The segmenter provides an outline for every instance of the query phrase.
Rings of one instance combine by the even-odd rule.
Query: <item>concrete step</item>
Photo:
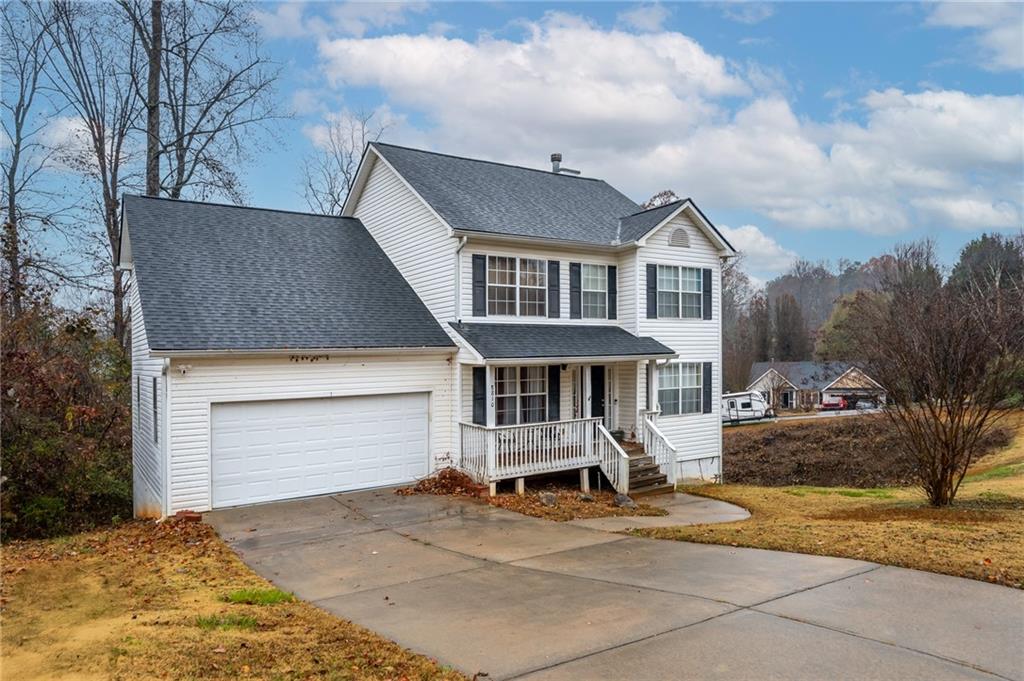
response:
[[[649,485],[634,489],[631,483],[629,496],[633,498],[673,493],[675,490],[675,486],[667,482],[663,484]]]

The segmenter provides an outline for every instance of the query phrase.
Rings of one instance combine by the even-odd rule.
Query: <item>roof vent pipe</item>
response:
[[[575,175],[580,175],[580,171],[561,167],[562,153],[551,153],[552,172],[553,174],[567,173]]]

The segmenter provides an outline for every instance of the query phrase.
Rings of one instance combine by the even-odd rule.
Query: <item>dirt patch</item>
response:
[[[281,678],[398,679],[463,679],[461,675],[358,626],[299,601],[272,598],[267,605],[225,602],[228,595],[241,589],[269,592],[271,585],[250,571],[216,536],[208,525],[171,520],[163,523],[133,522],[115,529],[46,542],[19,542],[4,546],[2,595],[3,679],[90,678],[141,679],[164,678],[207,679]]]
[[[826,487],[837,486],[863,488],[911,485],[915,483],[913,462],[903,452],[891,425],[885,417],[876,415],[827,419],[810,422],[783,423],[746,428],[729,428],[723,432],[723,474],[727,483],[767,486],[809,485]],[[1011,431],[1002,427],[990,433],[982,445],[986,453],[1005,447],[1011,440]]]

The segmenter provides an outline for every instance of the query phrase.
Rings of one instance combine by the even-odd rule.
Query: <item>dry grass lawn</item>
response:
[[[745,485],[705,485],[685,491],[738,504],[751,511],[750,519],[728,524],[637,530],[635,534],[657,538],[772,549],[803,553],[847,557],[988,581],[1024,589],[1024,414],[1015,414],[1005,423],[1017,433],[1011,445],[982,459],[972,468],[951,508],[935,509],[926,503],[923,493],[913,488],[848,489],[832,487],[764,487]]]
[[[68,679],[461,679],[465,677],[354,624],[339,619],[279,591],[249,570],[216,536],[208,525],[170,520],[161,524],[134,522],[115,529],[53,541],[16,543],[3,547],[2,632],[2,679]]]

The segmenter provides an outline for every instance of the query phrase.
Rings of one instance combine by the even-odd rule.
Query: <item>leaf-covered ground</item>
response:
[[[102,679],[461,679],[465,677],[367,630],[278,592],[243,565],[206,524],[172,521],[162,523],[132,522],[114,529],[57,540],[15,543],[3,547],[2,637],[2,679],[56,678]]]
[[[728,524],[665,528],[633,531],[641,536],[846,557],[988,581],[1020,588],[1024,587],[1024,414],[1009,419],[1008,426],[1017,434],[1010,445],[983,458],[972,469],[952,506],[940,509],[929,507],[922,492],[914,487],[870,488],[791,486],[769,487],[730,484],[700,486],[686,491],[738,504],[751,511],[750,519]]]

